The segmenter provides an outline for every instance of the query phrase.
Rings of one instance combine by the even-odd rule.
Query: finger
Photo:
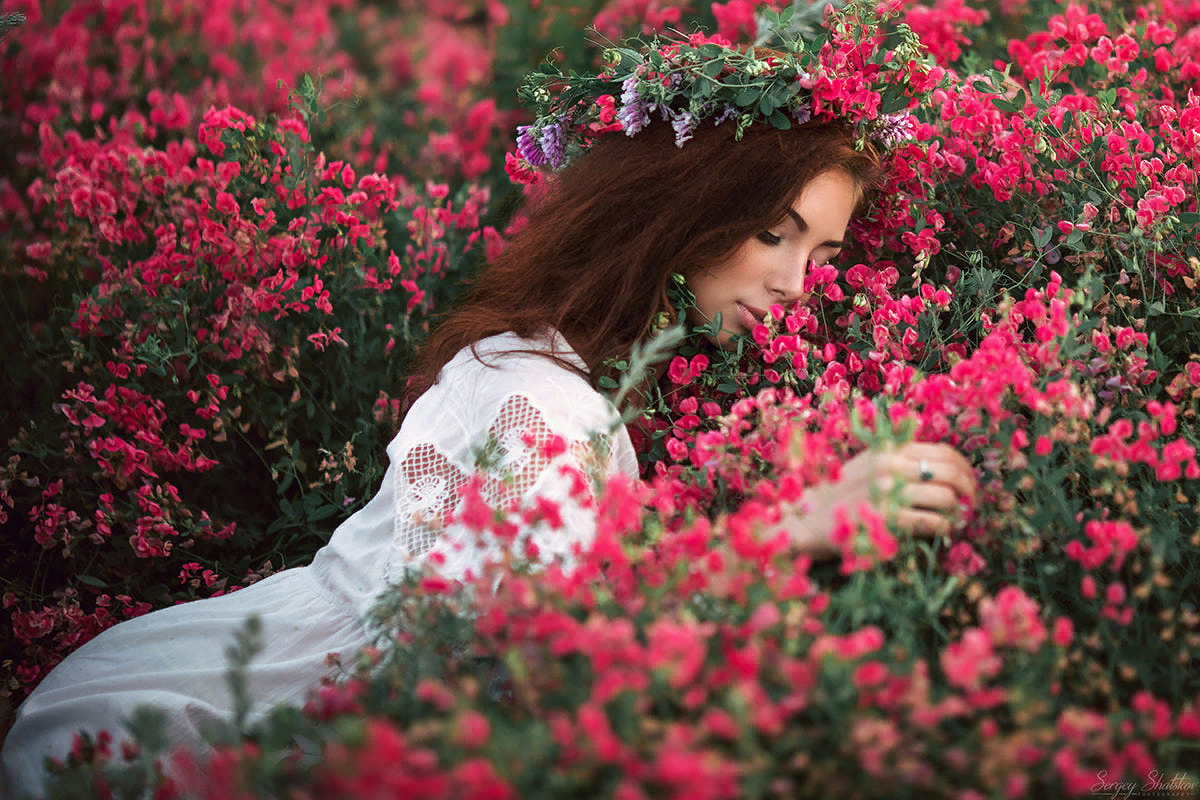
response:
[[[977,484],[972,473],[966,473],[943,466],[934,469],[935,478],[930,483],[945,487],[956,493],[957,497],[967,498],[973,508],[977,505]]]
[[[870,462],[864,466],[868,469],[866,477],[869,483],[882,492],[890,492],[897,482],[897,478],[909,480],[908,459],[895,452],[882,452],[874,455]]]
[[[943,484],[928,482],[907,484],[903,492],[903,497],[910,507],[935,511],[956,511],[959,504],[959,495],[954,488]]]
[[[912,509],[900,509],[895,519],[900,528],[909,532],[913,535],[927,538],[938,536],[947,536],[953,531],[953,525],[950,519],[943,515],[935,512]]]
[[[957,449],[949,445],[942,443],[940,446],[940,457],[943,462],[947,462],[957,467],[958,473],[968,479],[973,488],[976,484],[974,471],[974,467],[968,458]]]
[[[952,488],[964,497],[969,498],[973,506],[977,501],[977,483],[972,466],[960,453],[947,445],[922,443],[911,443],[915,446],[904,455],[908,463],[905,472],[906,476],[911,475],[911,480],[921,481],[921,472],[920,463],[923,458],[933,475],[930,480],[923,483],[938,483]]]
[[[909,442],[901,452],[905,457],[918,460],[924,458],[932,463],[936,461],[955,467],[964,471],[972,471],[971,462],[958,450],[952,446],[943,442]]]

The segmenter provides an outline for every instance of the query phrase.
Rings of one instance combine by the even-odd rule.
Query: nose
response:
[[[782,306],[788,307],[805,297],[804,288],[810,260],[809,254],[805,252],[772,274],[770,283],[766,286]]]

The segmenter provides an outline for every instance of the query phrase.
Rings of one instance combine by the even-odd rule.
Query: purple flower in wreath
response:
[[[648,104],[637,92],[638,80],[637,75],[630,75],[622,84],[621,107],[617,112],[617,116],[627,136],[632,136],[641,131],[650,121]]]
[[[675,143],[677,147],[682,147],[685,142],[691,139],[698,122],[694,116],[688,112],[680,112],[672,121],[672,126],[675,132]]]
[[[637,93],[638,77],[632,73],[622,82],[622,91],[621,100],[622,106],[627,106],[633,104],[638,101],[638,91]]]
[[[741,112],[739,108],[732,104],[726,104],[721,114],[716,117],[714,125],[719,125],[724,122],[736,119],[740,116]]]
[[[812,116],[812,112],[811,103],[805,102],[792,110],[792,116],[798,125],[802,125],[808,122]]]
[[[916,130],[914,121],[911,115],[903,113],[885,115],[879,119],[873,135],[885,148],[891,148],[903,141],[914,138]]]
[[[532,166],[543,166],[548,163],[548,159],[539,142],[534,127],[527,125],[522,125],[517,128],[517,140],[518,152],[525,161]]]
[[[565,163],[566,157],[565,149],[566,141],[565,118],[559,117],[556,121],[542,128],[540,138],[541,149],[552,168],[558,169]]]

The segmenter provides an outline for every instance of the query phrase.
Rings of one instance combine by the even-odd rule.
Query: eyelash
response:
[[[763,231],[756,237],[763,243],[771,246],[778,245],[782,240],[782,238],[768,231]]]

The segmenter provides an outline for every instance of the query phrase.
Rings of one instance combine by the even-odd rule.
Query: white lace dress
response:
[[[232,702],[225,683],[226,649],[249,613],[262,617],[265,648],[249,668],[249,690],[259,712],[284,701],[297,702],[330,670],[325,656],[334,651],[349,659],[367,641],[361,619],[385,585],[438,551],[446,559],[438,569],[445,577],[460,578],[488,555],[468,528],[445,520],[457,509],[458,488],[474,474],[477,449],[492,440],[492,454],[510,479],[485,479],[482,494],[494,505],[548,498],[559,504],[563,527],[552,531],[544,524],[526,525],[520,534],[536,544],[541,560],[570,556],[573,546],[590,541],[595,525],[589,494],[573,496],[571,473],[637,475],[636,455],[612,405],[580,376],[539,355],[504,353],[520,349],[551,349],[582,367],[583,363],[557,334],[531,341],[506,334],[482,340],[475,347],[483,363],[465,348],[444,368],[439,381],[414,404],[388,449],[390,463],[377,496],[340,526],[308,567],[291,568],[229,595],[182,604],[121,623],[91,640],[53,670],[20,708],[3,750],[4,797],[40,792],[44,757],[65,755],[78,728],[113,731],[117,740],[125,737],[122,721],[138,705],[152,704],[168,712],[171,741],[202,749],[200,732],[210,720],[232,718]],[[566,447],[543,446],[556,435]]]

